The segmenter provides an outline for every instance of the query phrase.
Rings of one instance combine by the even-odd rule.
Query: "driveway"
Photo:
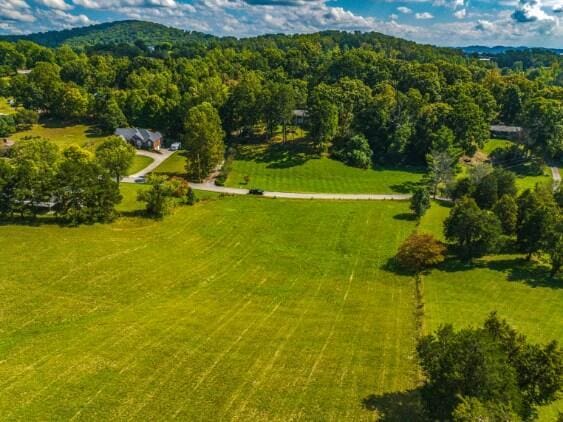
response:
[[[134,174],[127,177],[122,178],[122,182],[127,183],[135,183],[135,179],[145,176],[153,171],[158,167],[174,153],[174,151],[170,151],[166,149],[162,149],[159,153],[142,150],[137,150],[137,155],[149,157],[154,160],[151,164],[142,170]]]

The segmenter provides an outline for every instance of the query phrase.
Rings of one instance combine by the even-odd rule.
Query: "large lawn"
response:
[[[392,394],[415,387],[419,380],[414,354],[416,327],[414,319],[414,284],[411,278],[394,274],[381,269],[414,226],[414,222],[397,217],[408,211],[406,203],[327,203],[257,199],[244,197],[204,201],[193,207],[184,207],[160,223],[129,217],[110,225],[63,228],[48,223],[41,226],[0,226],[0,246],[4,265],[0,266],[0,413],[4,419],[35,420],[88,419],[169,420],[175,416],[184,420],[293,420],[373,420],[373,412],[363,407],[362,400],[372,394],[384,395],[373,401],[384,410],[400,396]],[[134,211],[136,185],[124,187],[126,201],[122,210]]]
[[[501,256],[479,260],[473,266],[465,266],[455,261],[450,261],[424,278],[425,310],[425,330],[430,331],[445,323],[452,323],[458,327],[481,324],[490,312],[496,311],[516,328],[527,335],[532,341],[544,343],[554,339],[563,344],[563,277],[550,279],[547,268],[526,263],[520,256]],[[421,229],[442,236],[442,221],[448,213],[448,208],[436,204],[421,223]],[[543,420],[554,420],[558,410],[563,412],[563,399],[543,412]]]
[[[134,158],[132,163],[128,170],[128,174],[131,175],[135,174],[149,166],[154,160],[150,157],[141,155],[136,155]]]
[[[78,145],[93,150],[101,142],[105,139],[105,137],[97,135],[92,127],[87,125],[68,125],[55,122],[47,122],[35,125],[32,129],[14,134],[10,138],[17,140],[27,137],[41,137],[57,143],[62,148],[72,145]]]
[[[374,170],[362,170],[347,166],[340,162],[326,158],[319,158],[302,150],[277,144],[273,146],[247,146],[239,148],[239,153],[232,166],[232,170],[227,181],[226,185],[232,187],[248,187],[257,188],[273,191],[336,193],[403,193],[411,191],[414,187],[423,178],[423,172],[411,169],[397,169],[380,167]],[[245,176],[250,176],[250,183],[245,186]]]

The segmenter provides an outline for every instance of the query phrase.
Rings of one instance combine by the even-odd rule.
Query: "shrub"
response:
[[[419,272],[425,269],[443,262],[445,258],[446,247],[431,234],[422,234],[414,233],[406,239],[399,249],[396,259],[401,266],[410,271]]]

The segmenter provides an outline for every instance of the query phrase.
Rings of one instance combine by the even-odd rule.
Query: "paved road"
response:
[[[296,199],[335,200],[370,201],[396,200],[398,201],[409,200],[412,195],[404,194],[343,194],[321,193],[303,193],[281,192],[268,192],[264,192],[264,197],[271,198]],[[230,195],[248,195],[250,190],[244,189],[216,186],[214,182],[220,171],[220,165],[204,183],[190,183],[191,187],[196,190],[220,193]],[[145,176],[155,169],[173,153],[167,150],[163,150],[160,154],[139,150],[137,154],[153,158],[155,161],[138,173],[122,179],[126,183],[135,183],[135,179],[141,177]]]
[[[122,179],[122,182],[127,183],[135,183],[135,179],[145,176],[154,170],[159,166],[175,152],[164,149],[158,153],[141,150],[137,150],[137,155],[149,157],[154,160],[151,164],[142,170],[134,174],[129,176]]]
[[[265,191],[263,197],[272,198],[295,199],[335,200],[375,201],[392,200],[409,200],[412,195],[404,194],[342,194],[320,193],[303,193],[281,192],[273,192]],[[200,184],[190,183],[191,187],[196,190],[206,191],[226,194],[229,195],[248,195],[249,191],[246,189],[233,188],[216,186],[211,183],[204,183]]]
[[[552,175],[553,179],[556,184],[560,184],[561,182],[561,177],[560,172],[558,167],[551,167]]]

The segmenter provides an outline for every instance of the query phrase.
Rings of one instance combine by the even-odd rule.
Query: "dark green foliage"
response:
[[[120,137],[116,136],[112,136],[102,143],[96,150],[96,157],[98,161],[115,179],[118,185],[122,176],[127,176],[127,171],[131,165],[136,152],[134,147],[133,147]]]
[[[431,205],[431,196],[426,188],[423,187],[416,190],[412,196],[411,201],[410,208],[419,219],[425,215]]]
[[[55,180],[55,190],[53,198],[56,204],[55,209],[58,215],[66,222],[73,225],[84,223],[103,222],[111,221],[115,216],[115,207],[122,199],[118,185],[111,177],[110,173],[93,160],[89,153],[76,146],[72,146],[63,152],[63,157],[60,163]]]
[[[562,387],[563,365],[563,355],[558,345],[554,342],[544,346],[528,343],[526,338],[519,334],[505,322],[492,313],[482,328],[454,331],[453,326],[443,326],[435,334],[422,338],[417,347],[418,356],[427,379],[422,391],[428,413],[432,419],[446,420],[453,418],[458,421],[477,420],[471,417],[492,415],[496,418],[502,415],[502,419],[490,420],[516,420],[514,413],[521,418],[527,418],[534,413],[536,407],[554,401]]]
[[[30,129],[33,125],[37,123],[39,119],[39,114],[33,110],[21,109],[16,112],[14,116],[15,123],[17,131],[21,131]]]
[[[189,188],[188,191],[186,199],[186,203],[191,206],[195,205],[198,201],[198,199],[195,193],[195,191],[191,188]]]
[[[450,214],[444,223],[444,231],[446,239],[456,245],[457,252],[465,259],[469,260],[495,251],[498,245],[501,229],[500,223],[497,217],[491,212],[479,208],[474,199],[468,197],[464,197],[456,203]]]
[[[503,195],[500,199],[493,207],[493,211],[498,218],[501,224],[504,234],[509,235],[515,235],[518,221],[518,206],[513,196],[507,195]]]
[[[188,159],[187,162],[187,172],[190,177],[198,181],[202,180],[216,167],[221,163],[224,158],[225,149],[224,140],[225,134],[221,126],[221,122],[217,110],[209,103],[204,103],[189,110],[184,126],[185,130],[184,145]]]
[[[549,233],[554,229],[559,213],[554,199],[552,193],[539,186],[534,191],[530,190],[525,191],[518,199],[518,218],[517,241],[519,247],[522,252],[527,254],[529,259],[535,253],[541,250],[544,242]]]
[[[151,189],[139,191],[138,196],[138,200],[146,203],[146,212],[148,216],[156,219],[160,219],[169,214],[173,205],[173,191],[172,187],[168,182],[166,176],[152,175],[147,179]]]
[[[13,117],[10,115],[0,115],[0,137],[7,137],[14,133],[16,130],[16,124]]]
[[[350,166],[365,169],[371,168],[372,162],[372,154],[373,154],[367,139],[362,135],[356,135],[349,138],[341,138],[336,141],[334,146],[333,153],[334,158],[347,164]]]

